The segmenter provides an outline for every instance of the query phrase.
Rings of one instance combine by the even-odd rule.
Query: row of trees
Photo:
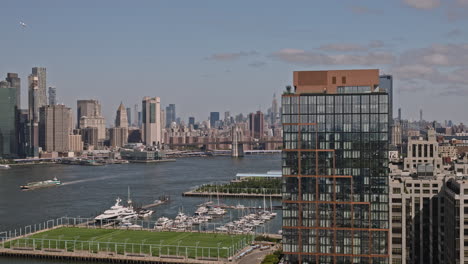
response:
[[[249,178],[241,181],[236,181],[225,184],[210,184],[204,185],[200,187],[195,190],[196,192],[229,193],[237,193],[260,194],[267,194],[265,195],[274,194],[281,194],[281,179],[273,179],[253,178]]]

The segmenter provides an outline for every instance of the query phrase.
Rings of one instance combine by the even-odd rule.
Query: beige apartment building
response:
[[[407,151],[407,156],[404,160],[404,170],[413,173],[417,172],[417,166],[421,164],[429,165],[433,165],[435,173],[440,173],[443,169],[443,164],[442,159],[439,155],[439,145],[436,139],[435,132],[432,128],[428,131],[428,135],[427,139],[423,139],[423,137],[411,138],[409,139]]]

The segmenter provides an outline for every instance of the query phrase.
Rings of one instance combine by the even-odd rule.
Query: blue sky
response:
[[[416,119],[422,107],[426,119],[450,119],[467,123],[468,73],[468,0],[389,0],[265,1],[221,1],[217,0],[183,1],[79,1],[43,0],[39,1],[1,0],[0,33],[0,75],[3,79],[7,72],[18,72],[22,80],[22,106],[27,107],[27,76],[34,66],[48,67],[48,85],[56,86],[59,101],[75,109],[77,99],[95,98],[101,101],[105,116],[110,124],[121,101],[127,106],[140,102],[143,96],[160,96],[163,106],[175,102],[178,114],[185,120],[190,116],[205,120],[211,111],[251,112],[260,109],[265,111],[271,104],[273,93],[279,94],[292,80],[292,70],[306,70],[379,68],[386,73],[393,74],[395,79],[395,109],[402,107],[404,117]],[[26,29],[21,29],[20,20],[28,24]]]

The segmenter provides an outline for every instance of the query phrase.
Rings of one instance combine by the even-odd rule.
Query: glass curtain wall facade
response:
[[[17,89],[15,88],[0,88],[0,158],[12,158],[16,157],[17,153],[17,146],[18,142],[17,137],[17,126],[16,128],[17,120],[17,99],[16,101]]]
[[[288,263],[388,263],[389,208],[388,181],[389,101],[387,92],[370,92],[369,86],[367,89],[339,87],[336,94],[318,93],[286,94],[282,96],[282,115],[284,148],[282,161],[283,181],[283,250]]]

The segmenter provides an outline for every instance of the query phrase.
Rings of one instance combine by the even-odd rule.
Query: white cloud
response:
[[[368,50],[384,47],[384,43],[382,41],[378,40],[374,40],[364,45],[360,44],[348,43],[332,43],[320,46],[318,49],[324,51],[349,52],[360,51],[370,51]]]
[[[366,47],[362,45],[346,43],[338,43],[336,44],[329,44],[323,45],[318,49],[325,51],[340,51],[344,52],[353,51],[359,51],[366,50]]]
[[[459,44],[435,44],[429,47],[425,48],[421,48],[409,50],[405,52],[401,55],[400,64],[420,64],[442,66],[468,66],[468,43],[461,43]]]
[[[450,31],[445,34],[445,36],[452,38],[453,37],[458,37],[464,34],[463,33],[461,30],[457,29],[454,29]]]
[[[434,67],[420,64],[413,64],[411,65],[403,65],[397,66],[392,68],[391,73],[401,79],[426,79],[439,73],[437,71]]]
[[[414,8],[421,9],[432,9],[437,7],[441,4],[440,0],[403,0],[404,3],[409,6]]]
[[[214,54],[208,57],[207,59],[211,60],[226,61],[235,60],[241,57],[256,55],[259,54],[255,51],[246,52],[244,51],[240,51],[242,52],[228,53],[220,53]]]
[[[249,66],[253,67],[258,68],[262,67],[266,65],[266,62],[262,61],[255,61],[251,63],[249,63]]]
[[[391,64],[395,58],[392,54],[385,52],[371,52],[364,54],[330,54],[313,52],[297,49],[286,48],[278,51],[272,54],[273,57],[285,62],[296,64],[305,65],[368,65]]]
[[[355,6],[350,6],[350,8],[351,12],[352,12],[359,15],[368,14],[373,14],[375,15],[384,13],[383,12],[383,11],[379,9],[372,9],[368,7],[364,6],[354,5]]]

